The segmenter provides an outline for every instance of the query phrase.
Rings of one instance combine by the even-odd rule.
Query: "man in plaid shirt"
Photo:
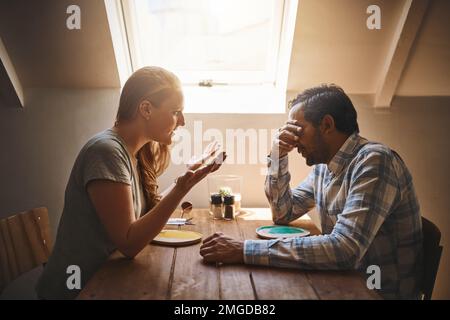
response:
[[[371,265],[380,266],[381,284],[380,292],[386,299],[418,299],[422,269],[422,236],[421,215],[411,176],[405,164],[396,152],[381,144],[368,141],[359,135],[356,112],[351,101],[341,88],[333,85],[325,85],[305,90],[292,101],[289,119],[276,135],[271,154],[268,158],[268,172],[264,190],[271,206],[274,223],[286,224],[300,217],[315,207],[320,214],[323,235],[291,239],[237,241],[219,233],[205,239],[200,252],[206,261],[231,262],[304,269],[338,270],[365,269]],[[305,159],[308,166],[314,165],[313,170],[301,184],[291,190],[287,153],[296,148]]]

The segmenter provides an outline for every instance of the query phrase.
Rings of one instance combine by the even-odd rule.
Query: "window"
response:
[[[285,97],[287,74],[298,1],[287,0],[121,0],[119,9],[122,13],[123,25],[130,58],[131,69],[135,70],[146,65],[158,65],[173,71],[181,79],[185,96],[185,112],[220,113],[276,113],[285,111]]]

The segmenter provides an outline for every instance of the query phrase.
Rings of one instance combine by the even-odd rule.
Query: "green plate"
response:
[[[259,237],[266,239],[286,238],[295,237],[302,237],[306,236],[310,234],[310,232],[304,229],[296,227],[288,226],[270,225],[272,226],[263,226],[256,229],[256,232]]]

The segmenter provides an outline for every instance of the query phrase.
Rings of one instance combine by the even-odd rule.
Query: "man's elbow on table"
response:
[[[279,225],[285,225],[289,224],[290,220],[289,222],[287,219],[279,217],[275,218],[275,217],[272,219],[274,224]]]
[[[273,220],[274,224],[281,225],[286,225],[291,221],[287,218],[288,216],[288,214],[286,213],[282,214],[278,211],[272,207],[271,206],[272,218],[272,222]]]
[[[281,225],[286,225],[295,220],[303,216],[308,212],[307,210],[303,210],[300,212],[293,213],[292,209],[290,209],[284,212],[280,211],[277,206],[275,206],[271,205],[272,220],[274,224]]]
[[[299,218],[299,217],[292,218],[291,215],[287,214],[285,214],[281,216],[277,216],[273,214],[272,217],[272,221],[277,225],[287,225],[291,222]]]

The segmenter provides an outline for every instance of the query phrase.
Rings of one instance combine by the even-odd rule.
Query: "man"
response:
[[[381,144],[368,141],[360,136],[356,111],[351,101],[341,88],[333,85],[325,85],[305,90],[292,101],[288,120],[275,137],[268,163],[269,170],[264,188],[272,210],[273,220],[276,224],[286,224],[300,217],[315,206],[320,214],[323,235],[318,236],[278,240],[255,240],[237,241],[218,232],[205,240],[199,252],[206,262],[241,263],[305,269],[339,270],[354,269],[365,270],[370,265],[379,265],[381,273],[381,293],[385,298],[408,299],[418,298],[422,265],[422,234],[420,209],[408,169],[396,152]],[[287,154],[296,148],[306,160],[308,166],[314,166],[313,170],[301,184],[291,190]]]

